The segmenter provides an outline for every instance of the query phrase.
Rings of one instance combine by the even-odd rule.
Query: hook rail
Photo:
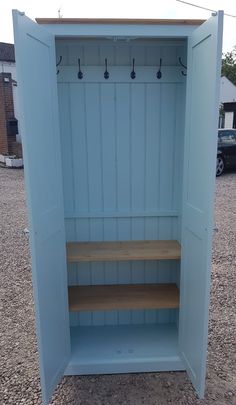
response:
[[[138,81],[142,83],[142,80],[146,81],[155,80],[155,76],[159,80],[164,78],[165,81],[172,81],[174,80],[172,76],[173,74],[177,79],[178,75],[187,76],[187,67],[182,61],[181,57],[178,57],[176,65],[163,65],[163,60],[161,57],[159,60],[159,67],[156,69],[154,65],[149,66],[141,65],[138,68]],[[98,80],[101,73],[106,81],[108,79],[111,77],[108,68],[108,60],[106,57],[104,60],[105,66],[105,70],[103,74],[100,66],[97,66],[98,71],[96,70],[96,66],[85,66],[81,69],[81,59],[79,56],[77,60],[78,64],[78,68],[75,68],[73,75],[77,76],[77,79],[81,80],[86,78],[86,82],[92,80],[91,72],[93,71]],[[137,79],[137,75],[135,63],[136,59],[132,57],[132,68],[130,72],[128,66],[116,66],[112,67],[112,71],[116,77],[117,73],[118,75],[117,80],[119,81],[122,76],[124,81],[130,77],[132,80]],[[73,67],[68,65],[63,64],[63,68],[59,68],[63,73],[62,78],[63,80],[64,75],[68,75],[72,68]],[[63,58],[60,56],[56,65],[58,67],[60,66]],[[117,78],[113,77],[112,76],[113,83]],[[55,72],[59,75],[59,69]],[[184,70],[179,69],[180,65]]]

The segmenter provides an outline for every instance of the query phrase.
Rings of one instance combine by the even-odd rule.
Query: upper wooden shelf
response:
[[[80,311],[106,310],[139,309],[179,308],[179,291],[176,284],[171,283],[169,284],[145,284],[123,285],[107,285],[73,286],[69,287],[69,310],[73,312]]]
[[[67,260],[70,262],[107,261],[156,260],[171,260],[180,259],[181,249],[179,242],[175,240],[155,240],[150,241],[133,241],[111,242],[71,242],[67,243]]]

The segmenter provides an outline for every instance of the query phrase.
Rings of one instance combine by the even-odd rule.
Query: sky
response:
[[[82,17],[100,18],[104,17],[119,18],[173,18],[206,19],[211,16],[211,12],[202,10],[179,2],[175,0],[92,0],[36,0],[1,0],[0,25],[0,42],[14,42],[13,35],[11,9],[17,9],[20,11],[24,11],[27,16],[33,20],[37,17],[58,17],[58,11],[60,8],[62,17]],[[236,15],[236,0],[185,0],[191,3],[215,10],[224,10],[226,13]],[[223,52],[231,51],[236,44],[236,18],[229,17],[225,16],[224,24]]]

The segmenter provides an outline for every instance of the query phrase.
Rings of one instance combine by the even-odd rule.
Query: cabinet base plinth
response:
[[[178,332],[175,324],[164,324],[152,325],[136,325],[73,327],[71,329],[71,359],[64,375],[114,374],[119,373],[151,372],[160,371],[169,371],[186,370],[181,359],[178,347]]]

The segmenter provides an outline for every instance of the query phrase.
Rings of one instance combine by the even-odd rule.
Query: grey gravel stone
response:
[[[217,185],[215,211],[215,224],[213,257],[210,316],[209,323],[209,339],[206,390],[205,400],[201,400],[197,398],[185,372],[118,375],[73,377],[65,377],[58,387],[50,405],[163,405],[167,404],[180,405],[236,405],[236,341],[235,337],[236,323],[235,311],[236,305],[236,173],[228,173],[216,179]],[[28,227],[23,182],[23,170],[9,170],[0,168],[0,243],[1,250],[0,259],[0,308],[1,314],[0,325],[0,405],[14,404],[41,405],[41,398],[38,365],[38,358],[35,331],[33,302],[28,242],[28,237],[23,230]]]

